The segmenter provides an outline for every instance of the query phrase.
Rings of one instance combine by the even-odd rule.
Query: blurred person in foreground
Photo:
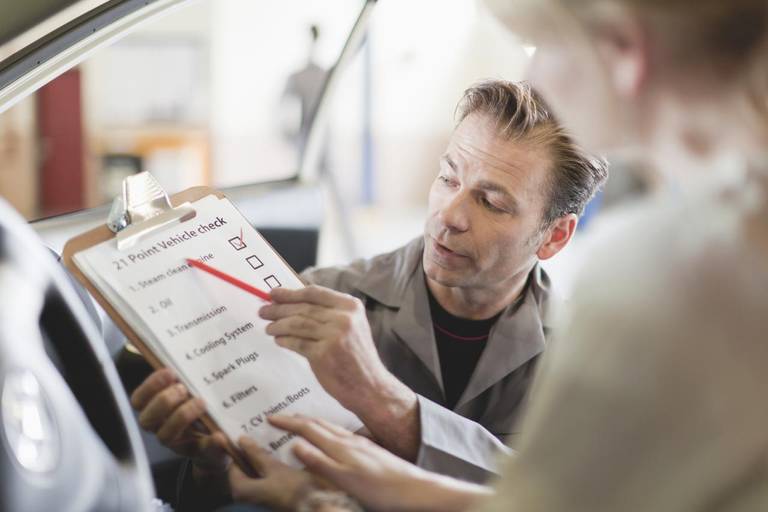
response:
[[[500,19],[537,46],[529,75],[565,123],[588,149],[617,152],[654,164],[674,184],[668,196],[629,212],[623,225],[594,256],[559,330],[564,339],[548,352],[534,389],[517,456],[511,457],[493,490],[433,475],[384,453],[370,442],[326,424],[308,418],[273,418],[273,423],[306,438],[294,451],[312,473],[322,475],[372,510],[593,511],[768,511],[768,335],[768,125],[766,121],[768,2],[761,0],[499,0],[489,2]],[[258,481],[231,470],[233,491],[245,500],[256,484],[265,486],[273,473],[265,458],[246,442],[244,446],[255,464],[265,468],[266,479]],[[340,504],[323,510],[345,510]]]

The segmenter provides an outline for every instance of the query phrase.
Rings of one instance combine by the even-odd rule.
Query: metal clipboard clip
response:
[[[107,221],[108,228],[116,234],[117,246],[118,250],[127,249],[144,237],[170,225],[186,221],[194,217],[196,212],[189,201],[173,208],[167,194],[154,177],[148,172],[143,172],[124,178],[122,186],[122,195],[114,199]]]

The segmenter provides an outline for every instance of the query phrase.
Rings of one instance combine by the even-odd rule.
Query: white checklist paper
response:
[[[193,394],[206,402],[209,414],[233,441],[246,434],[286,463],[297,464],[290,452],[292,436],[269,425],[265,419],[272,414],[302,414],[325,419],[354,431],[362,426],[359,420],[323,390],[304,357],[276,345],[273,338],[265,333],[266,322],[258,317],[257,310],[265,304],[263,300],[186,263],[187,258],[196,259],[264,291],[275,287],[298,288],[304,286],[290,268],[248,223],[229,201],[210,195],[192,204],[197,214],[194,218],[150,235],[125,250],[118,250],[115,238],[75,254],[75,263],[164,364],[174,369]]]

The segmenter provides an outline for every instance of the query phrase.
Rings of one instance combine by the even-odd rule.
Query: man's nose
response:
[[[468,230],[470,225],[468,207],[468,202],[469,198],[466,194],[459,192],[452,197],[440,210],[439,217],[445,227],[452,231],[459,232],[463,232]]]

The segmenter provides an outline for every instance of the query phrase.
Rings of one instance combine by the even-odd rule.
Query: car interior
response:
[[[151,105],[165,146],[139,163],[135,148],[127,148],[119,128],[110,127],[100,136],[100,165],[104,170],[98,195],[101,206],[73,209],[61,189],[77,179],[68,166],[66,150],[57,149],[69,135],[60,101],[48,109],[42,96],[65,98],[68,76],[85,81],[83,68],[103,66],[100,77],[108,82],[114,59],[122,58],[127,68],[137,68],[134,54],[159,35],[151,29],[131,40],[130,35],[164,17],[184,16],[196,23],[210,13],[212,3],[181,0],[32,0],[16,5],[6,1],[0,11],[0,112],[11,110],[37,93],[38,130],[50,130],[49,172],[41,178],[41,191],[57,197],[30,222],[5,201],[0,201],[0,348],[0,387],[3,398],[0,451],[0,510],[78,510],[121,511],[156,510],[155,497],[172,504],[179,458],[140,431],[127,397],[151,370],[99,308],[56,261],[65,242],[73,236],[106,221],[111,201],[125,176],[146,170],[147,160],[160,159],[160,168],[185,167],[184,155],[211,149],[195,138],[194,128],[172,126],[174,120],[195,120],[195,107]],[[322,159],[323,115],[341,73],[359,51],[375,1],[339,2],[345,23],[332,28],[334,47],[326,51],[327,72],[323,75],[314,105],[291,136],[302,138],[301,151],[284,151],[261,159],[281,168],[255,176],[251,171],[228,177],[224,172],[212,178],[207,167],[190,180],[205,181],[221,189],[297,272],[317,263],[320,227],[326,214],[322,190],[334,181],[318,164]],[[181,78],[178,84],[159,85],[151,94],[184,95],[185,80],[194,80],[200,56],[212,51],[207,43],[184,37],[184,18],[176,29],[182,36],[163,43],[157,65],[176,65]],[[300,39],[298,54],[305,51],[306,21],[290,18],[291,28],[275,37]],[[186,187],[190,182],[162,170],[158,177],[171,193]],[[132,93],[144,85],[137,83],[99,84],[108,94]],[[236,61],[229,63],[231,73],[247,66]],[[236,14],[236,6],[217,13],[224,17]],[[131,81],[130,69],[117,71],[125,79]],[[120,102],[120,97],[109,96],[107,103]],[[249,139],[232,144],[252,144]],[[217,43],[239,45],[240,41]]]

